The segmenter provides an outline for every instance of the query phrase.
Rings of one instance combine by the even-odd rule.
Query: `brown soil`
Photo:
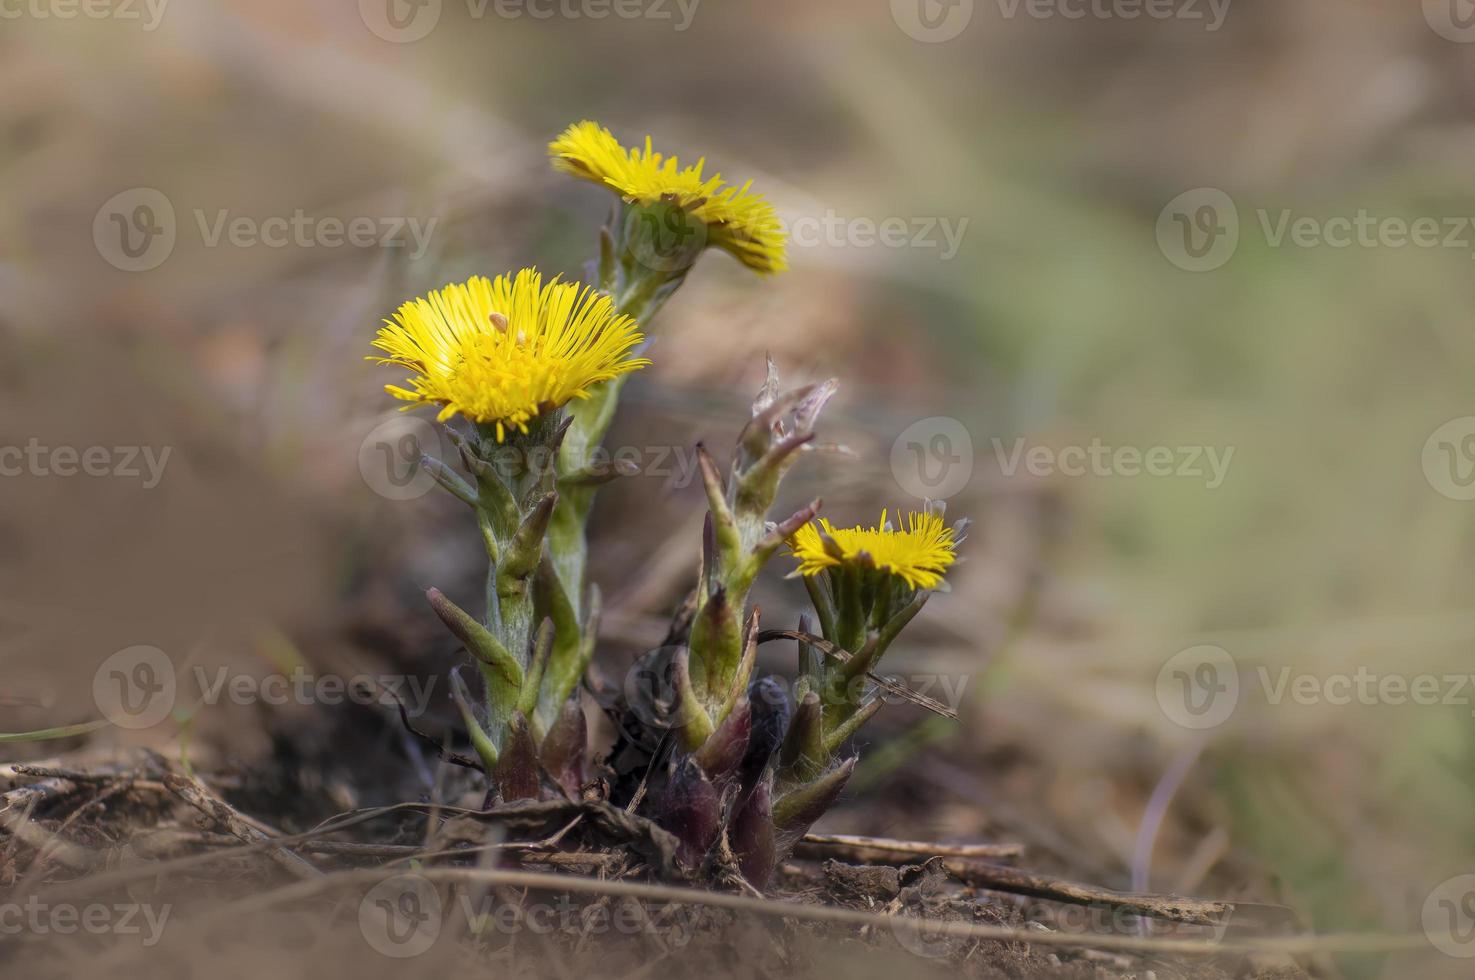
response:
[[[124,976],[260,975],[269,969],[300,977],[327,968],[378,977],[444,969],[515,970],[518,975],[679,975],[946,974],[974,977],[1255,978],[1305,976],[1295,964],[1227,954],[1186,956],[1049,943],[1063,932],[1100,934],[1102,947],[1123,936],[1192,939],[1212,950],[1213,927],[1137,918],[1105,905],[1065,904],[971,886],[936,859],[871,865],[815,856],[811,847],[785,864],[767,897],[809,906],[902,916],[903,921],[820,922],[648,896],[605,893],[623,882],[665,882],[743,896],[744,885],[720,864],[690,875],[677,866],[662,831],[605,803],[593,785],[582,802],[523,803],[480,814],[481,775],[435,761],[436,792],[418,791],[413,777],[420,748],[393,720],[365,709],[344,717],[322,742],[276,736],[272,758],[250,768],[196,763],[193,771],[150,750],[100,752],[87,746],[2,770],[0,900],[21,908],[88,907],[168,909],[168,922],[155,938],[149,930],[22,928],[0,948],[22,976],[57,977],[106,970]],[[439,907],[435,942],[412,958],[396,959],[374,938],[375,890],[409,872],[425,872],[434,894],[415,901]],[[578,877],[577,890],[531,889],[493,879],[446,881],[451,869],[501,869]],[[1019,931],[1010,941],[936,934],[935,922],[970,923]],[[316,750],[346,741],[374,749],[379,765],[354,767],[371,753]],[[279,849],[264,843],[280,836],[291,843]]]

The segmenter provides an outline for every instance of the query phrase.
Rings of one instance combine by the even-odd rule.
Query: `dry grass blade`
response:
[[[0,733],[0,744],[11,743],[22,743],[65,739],[88,734],[108,726],[111,723],[104,720],[95,721],[66,726],[20,733]]]
[[[902,840],[859,835],[832,835],[811,833],[804,836],[799,845],[799,853],[807,850],[830,857],[847,855],[857,860],[891,860],[904,856],[927,857],[936,856],[993,860],[1020,856],[1024,851],[1024,845],[1016,843],[972,844],[955,844]]]

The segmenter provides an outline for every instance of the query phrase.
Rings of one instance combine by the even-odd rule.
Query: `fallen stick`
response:
[[[272,844],[270,838],[226,803],[215,796],[198,780],[167,772],[163,778],[164,785],[174,794],[201,812],[242,842],[268,844],[267,853],[274,861],[299,878],[310,879],[320,877],[323,873],[306,860],[282,845]]]
[[[1079,905],[1100,905],[1123,909],[1161,919],[1199,925],[1225,925],[1238,909],[1237,903],[1189,898],[1179,896],[1117,891],[1005,866],[964,859],[943,857],[947,870],[968,885],[985,889]]]
[[[1269,925],[1291,914],[1280,906],[1235,903],[1138,892],[1122,892],[993,863],[982,859],[1018,856],[1024,848],[1017,844],[948,844],[846,835],[807,834],[795,849],[798,856],[816,858],[844,857],[863,863],[903,864],[936,857],[953,876],[972,887],[1077,905],[1113,907],[1156,918],[1198,925],[1225,925],[1239,910],[1254,909],[1256,922]]]
[[[40,760],[30,763],[8,763],[0,764],[0,780],[17,783],[41,777],[33,776],[28,770],[42,769],[58,763],[59,759],[49,759],[47,760]]]
[[[0,768],[0,778],[18,779],[24,777],[39,779],[60,779],[78,783],[109,783],[122,779],[126,771],[116,765],[92,770],[86,770],[48,765],[17,763]]]
[[[37,782],[22,786],[0,794],[0,814],[9,813],[30,813],[38,806],[79,793],[82,789],[78,784],[60,777],[43,779]]]

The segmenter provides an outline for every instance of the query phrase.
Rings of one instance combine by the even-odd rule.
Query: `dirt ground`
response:
[[[890,853],[863,845],[855,835],[811,835],[785,864],[765,899],[792,904],[769,909],[719,861],[700,870],[679,867],[670,835],[605,801],[595,781],[579,801],[523,802],[482,810],[482,776],[438,759],[434,739],[409,733],[394,712],[377,705],[328,714],[273,734],[271,753],[246,765],[217,756],[208,739],[187,753],[78,743],[70,750],[4,766],[0,886],[23,915],[35,910],[43,925],[6,938],[1,956],[28,977],[73,976],[83,970],[130,976],[260,976],[264,970],[306,977],[326,968],[372,976],[402,976],[404,970],[498,969],[522,976],[709,974],[724,976],[944,974],[974,977],[1259,978],[1306,976],[1289,957],[1215,950],[1216,944],[1293,931],[1287,910],[1257,903],[1238,906],[1112,892],[1035,870],[1031,845],[995,840],[987,858],[954,856],[957,845],[936,844],[937,855]],[[844,810],[825,823],[860,832],[913,824],[905,799],[925,807],[926,781],[903,779],[879,800]],[[118,928],[89,934],[84,916],[98,908],[100,920],[114,916]],[[51,918],[53,909],[81,908],[82,926]],[[382,908],[408,915],[401,930],[376,917]],[[720,906],[671,887],[705,889]],[[978,936],[948,929],[981,926]]]

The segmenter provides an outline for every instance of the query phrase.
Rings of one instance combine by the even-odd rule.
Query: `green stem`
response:
[[[853,654],[858,652],[865,640],[866,633],[867,611],[864,606],[861,594],[862,587],[860,570],[845,564],[833,572],[836,585],[837,601],[836,636],[831,639],[843,649]]]
[[[596,387],[589,398],[573,402],[568,409],[573,420],[560,449],[558,461],[559,495],[548,531],[549,558],[563,597],[571,609],[574,629],[560,628],[553,658],[555,662],[572,662],[592,641],[582,635],[589,625],[587,564],[588,560],[587,526],[598,488],[591,484],[573,486],[563,481],[588,469],[615,416],[627,375],[621,375]],[[618,313],[635,319],[644,329],[688,271],[662,272],[640,268],[623,239],[624,215],[617,219],[614,237],[608,230],[602,231],[600,246],[600,286],[612,295]],[[554,610],[540,607],[533,611],[535,617],[554,615]]]

